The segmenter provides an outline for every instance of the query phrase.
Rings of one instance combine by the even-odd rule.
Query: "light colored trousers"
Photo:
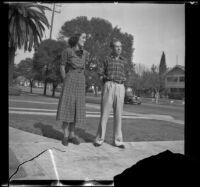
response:
[[[114,83],[114,82],[109,81],[105,83],[103,89],[101,103],[101,115],[98,129],[95,141],[100,144],[102,144],[103,143],[105,138],[106,128],[107,122],[112,108],[113,108],[114,120],[113,139],[113,143],[118,146],[122,144],[123,144],[122,129],[122,120],[121,118],[123,110],[124,98],[125,92],[125,88],[123,84]]]

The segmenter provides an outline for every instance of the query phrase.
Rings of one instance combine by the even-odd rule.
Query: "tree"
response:
[[[138,95],[139,90],[143,89],[142,88],[141,80],[141,76],[134,71],[136,70],[134,70],[130,77],[130,81],[129,79],[130,83],[130,86],[136,95]]]
[[[120,29],[116,27],[114,29],[109,21],[101,18],[91,18],[91,20],[88,20],[87,17],[83,16],[84,17],[78,17],[70,21],[66,21],[62,27],[61,28],[60,34],[59,38],[65,37],[69,37],[73,34],[79,32],[85,32],[89,36],[86,43],[85,48],[90,54],[90,60],[88,64],[86,66],[87,71],[86,72],[86,84],[94,85],[98,87],[101,87],[101,81],[98,77],[97,70],[99,66],[101,66],[102,63],[107,55],[109,55],[111,50],[109,45],[112,38],[115,37],[121,40],[123,45],[123,51],[122,55],[127,58],[128,62],[132,68],[132,59],[133,47],[132,49],[133,41],[133,36],[126,33],[122,33]],[[88,78],[92,76],[92,79]]]
[[[159,82],[160,84],[159,79],[158,67],[157,66],[153,64],[151,67],[151,76],[150,80],[151,78],[151,83],[152,91],[154,92],[158,92],[159,90],[160,85]]]
[[[163,91],[165,87],[165,74],[167,70],[166,61],[165,57],[165,53],[163,51],[161,58],[159,68],[159,73],[160,87],[159,91]]]
[[[55,90],[58,84],[61,83],[62,80],[60,72],[60,68],[61,54],[65,47],[66,47],[66,43],[62,41],[58,41],[49,39],[42,41],[37,50],[34,54],[33,60],[34,62],[34,70],[38,72],[37,76],[37,80],[44,81],[45,84],[44,89],[44,95],[46,95],[46,87],[47,83],[52,83],[53,87],[52,97],[53,96],[55,96]]]
[[[11,86],[13,81],[13,77],[14,59],[17,48],[22,49],[20,48],[24,47],[24,51],[31,51],[33,47],[34,48],[38,46],[43,36],[43,31],[44,33],[45,29],[44,25],[48,27],[49,29],[49,24],[47,19],[45,15],[45,10],[52,10],[48,8],[48,7],[34,3],[9,3],[8,24],[8,43],[9,65],[9,85]]]
[[[144,78],[146,77],[143,75],[147,75],[143,72],[147,71],[147,69],[145,65],[140,63],[135,63],[137,64],[133,64],[133,69],[132,74],[131,74],[129,83],[134,91],[136,95],[140,95],[140,91],[144,89],[144,88],[146,89],[145,83],[146,85],[148,84],[144,82],[148,80],[148,78]]]
[[[16,64],[14,64],[13,71],[13,77],[14,81],[19,75],[20,77],[20,72],[19,72]]]
[[[32,93],[32,89],[35,77],[35,73],[36,74],[33,69],[33,60],[30,58],[26,58],[26,59],[21,61],[17,66],[17,71],[18,71],[20,75],[24,76],[25,78],[29,80],[30,84],[30,93]]]

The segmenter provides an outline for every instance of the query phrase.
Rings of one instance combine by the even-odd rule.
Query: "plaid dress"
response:
[[[60,96],[58,106],[56,120],[57,120],[70,123],[70,122],[74,122],[76,124],[84,124],[85,122],[85,76],[84,74],[85,64],[88,60],[88,52],[84,50],[82,50],[82,54],[77,54],[78,50],[77,52],[72,48],[68,48],[62,52],[62,60],[61,65],[65,65],[66,73],[65,80],[64,78],[62,91]]]

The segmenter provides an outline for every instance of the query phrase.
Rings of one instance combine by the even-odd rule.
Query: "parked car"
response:
[[[133,104],[140,105],[142,102],[140,97],[135,96],[125,95],[124,102],[126,104]]]

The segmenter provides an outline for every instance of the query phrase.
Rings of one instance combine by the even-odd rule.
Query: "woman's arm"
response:
[[[65,78],[65,65],[61,65],[60,68],[61,75],[64,80]]]

